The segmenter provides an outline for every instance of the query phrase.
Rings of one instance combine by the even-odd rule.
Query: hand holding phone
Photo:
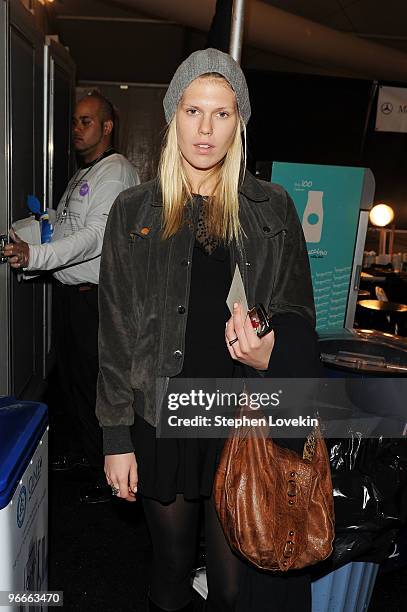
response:
[[[267,370],[274,345],[274,335],[269,318],[265,312],[264,308],[260,309],[258,303],[252,311],[252,317],[247,310],[243,310],[242,305],[236,302],[233,306],[233,314],[226,324],[225,333],[225,340],[230,356],[234,359],[257,370]],[[262,334],[261,338],[258,334]]]

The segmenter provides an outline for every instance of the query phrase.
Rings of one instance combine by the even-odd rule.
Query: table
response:
[[[386,276],[381,275],[381,276],[368,273],[362,271],[360,276],[361,280],[365,281],[366,282],[372,282],[376,283],[379,282],[383,282],[386,280]]]
[[[400,326],[402,322],[401,317],[405,318],[407,311],[407,305],[388,301],[383,301],[368,299],[366,300],[359,300],[357,304],[367,315],[369,319],[369,324],[372,325],[373,329],[378,329],[382,331],[390,331],[398,336],[399,332]]]
[[[387,313],[394,312],[400,312],[402,313],[407,312],[407,305],[388,301],[382,301],[370,299],[366,300],[361,300],[357,302],[361,307],[366,308],[370,310],[382,311]]]

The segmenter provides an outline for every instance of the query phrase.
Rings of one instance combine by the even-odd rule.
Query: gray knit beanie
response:
[[[243,121],[247,124],[251,114],[251,110],[248,89],[244,74],[239,65],[231,56],[213,48],[196,51],[180,64],[171,81],[163,101],[164,110],[167,123],[171,121],[184,91],[194,79],[204,74],[216,72],[222,75],[229,83],[232,87],[236,95],[238,108]]]

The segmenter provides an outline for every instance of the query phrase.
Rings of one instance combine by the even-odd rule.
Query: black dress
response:
[[[219,245],[209,255],[201,243],[196,240],[192,260],[192,274],[186,331],[184,365],[179,377],[190,378],[230,378],[240,375],[240,366],[232,360],[226,346],[224,336],[225,324],[230,316],[226,301],[231,282],[231,272],[229,252],[226,247]],[[137,414],[134,425],[131,429],[132,438],[138,465],[139,484],[138,489],[140,494],[163,502],[173,501],[177,493],[183,493],[186,500],[192,500],[210,496],[218,457],[223,444],[223,440],[201,438],[191,439],[172,439],[156,438],[156,430]]]

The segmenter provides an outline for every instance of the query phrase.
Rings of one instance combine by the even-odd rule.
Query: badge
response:
[[[81,196],[85,196],[89,191],[89,186],[87,182],[86,182],[81,185],[79,192]]]

